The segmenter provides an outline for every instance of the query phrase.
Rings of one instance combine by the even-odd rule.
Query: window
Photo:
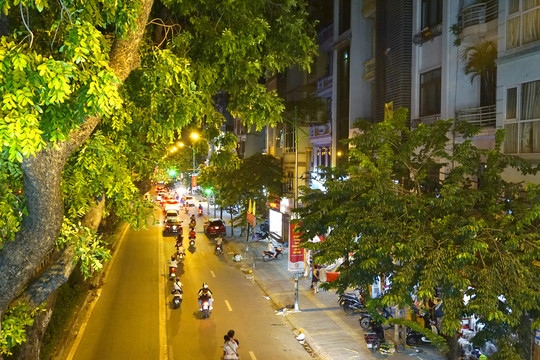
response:
[[[285,138],[285,144],[284,148],[289,150],[290,151],[295,151],[295,128],[291,125],[287,124]]]
[[[511,89],[507,89],[507,93],[506,112],[506,119],[514,119],[516,118],[517,96],[517,88],[509,88]]]
[[[507,105],[505,130],[506,128],[505,149],[505,153],[540,153],[540,80],[524,83],[515,88],[507,89]]]
[[[341,34],[345,32],[350,29],[351,8],[351,0],[340,0],[339,3],[339,34]]]
[[[420,75],[420,116],[424,116],[440,114],[441,102],[441,69],[439,68]]]
[[[540,0],[509,0],[508,9],[508,16],[506,24],[506,46],[508,50],[540,40]]]
[[[421,17],[422,15],[422,29],[428,28],[436,25],[442,23],[442,0],[422,0]]]

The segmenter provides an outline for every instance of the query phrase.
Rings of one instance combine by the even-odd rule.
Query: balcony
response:
[[[442,34],[442,23],[429,27],[427,27],[422,30],[418,33],[414,35],[413,39],[413,43],[420,46],[424,43],[432,40],[436,37]]]
[[[328,76],[324,77],[317,80],[317,96],[321,97],[321,93],[323,93],[327,91],[331,91],[332,87],[332,74]]]
[[[441,119],[440,114],[435,114],[437,115],[430,115],[417,118],[411,120],[411,127],[412,129],[416,129],[421,124],[430,125]]]
[[[364,73],[363,77],[366,81],[375,77],[375,58],[371,58],[371,59],[365,62],[364,65]]]
[[[482,2],[468,6],[462,9],[458,17],[458,22],[460,31],[468,27],[472,26],[486,23],[497,18],[498,16],[498,5],[496,0],[491,0],[486,2]]]
[[[466,121],[481,127],[494,127],[496,124],[496,106],[494,105],[480,107],[460,109],[456,111],[456,121]]]
[[[325,41],[334,39],[333,38],[333,23],[330,23],[320,30],[318,32],[318,44],[323,44]]]

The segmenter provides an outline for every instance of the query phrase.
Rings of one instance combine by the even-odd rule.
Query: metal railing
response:
[[[332,75],[331,75],[324,77],[317,80],[317,91],[319,92],[324,90],[330,87],[331,89],[332,85]]]
[[[483,127],[488,127],[495,126],[496,122],[496,106],[494,105],[480,107],[460,109],[456,111],[456,121],[466,121],[473,124]]]
[[[421,123],[424,124],[428,125],[433,124],[437,121],[441,119],[440,114],[438,114],[434,115],[424,116],[419,118],[411,119],[411,127],[412,129],[416,129]]]
[[[442,34],[442,23],[429,27],[427,27],[422,30],[418,33],[414,35],[413,39],[413,43],[420,46],[424,43],[432,40],[436,37]]]
[[[494,0],[489,0],[491,1],[479,3],[468,6],[462,9],[459,15],[458,21],[460,30],[470,26],[486,23],[498,17],[498,3]]]

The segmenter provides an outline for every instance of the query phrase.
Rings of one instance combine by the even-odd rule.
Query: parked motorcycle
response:
[[[380,323],[370,318],[369,325],[369,329],[372,331],[364,335],[364,338],[366,342],[367,346],[372,352],[377,350],[380,348],[381,344],[385,342],[385,335],[383,327]]]
[[[355,313],[356,312],[366,312],[365,304],[358,300],[343,300],[341,304],[340,305],[343,309],[346,315],[351,315]]]
[[[183,294],[181,290],[176,290],[175,288],[172,292],[173,296],[172,301],[173,308],[175,309],[179,308],[180,305],[183,300]]]
[[[368,330],[370,327],[370,322],[373,320],[371,315],[367,311],[360,316],[359,321],[360,326],[364,329]],[[387,320],[392,317],[391,313],[388,311],[389,310],[385,308],[380,311],[380,315],[387,319]]]
[[[408,346],[412,346],[422,344],[429,344],[432,342],[431,341],[427,339],[423,333],[414,330],[409,328],[407,328],[406,339],[406,343]]]
[[[283,249],[281,248],[276,248],[274,253],[273,253],[269,251],[263,251],[263,260],[266,262],[272,260],[279,260],[283,258],[283,254],[282,253]]]

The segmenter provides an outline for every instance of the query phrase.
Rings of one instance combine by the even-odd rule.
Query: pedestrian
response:
[[[315,265],[312,271],[312,279],[311,286],[310,288],[314,290],[315,293],[319,292],[318,291],[319,272],[319,267],[316,265]]]
[[[229,335],[224,335],[224,338],[225,342],[223,346],[223,360],[235,360],[239,359],[237,352],[237,344],[230,339]]]
[[[239,346],[239,342],[238,340],[234,338],[235,332],[235,331],[231,329],[231,330],[228,331],[227,335],[229,336],[230,340],[236,343],[237,347],[237,350]]]

